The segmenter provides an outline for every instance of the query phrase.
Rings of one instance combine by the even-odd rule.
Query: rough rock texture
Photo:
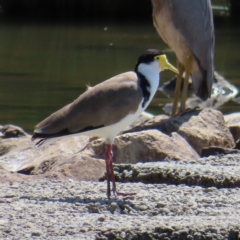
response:
[[[42,178],[67,179],[71,178],[75,180],[93,180],[97,181],[105,172],[105,161],[93,159],[80,152],[85,148],[89,141],[89,138],[84,136],[59,139],[48,143],[46,143],[39,147],[36,147],[29,136],[5,139],[0,139],[0,167],[8,171],[4,172],[6,179],[12,179],[24,180],[27,178],[24,176],[8,173],[11,172],[16,172],[27,175],[38,175],[37,178]],[[31,179],[36,177],[29,176]],[[3,178],[1,174],[0,179]]]
[[[190,160],[199,158],[199,156],[191,147],[181,136],[176,133],[169,134],[170,136],[166,135],[157,130],[148,130],[139,132],[123,134],[117,137],[114,142],[113,149],[114,155],[112,160],[116,163],[126,163],[149,162],[175,159],[178,160],[183,159]],[[94,158],[104,158],[105,142],[99,139],[90,143],[88,147],[84,152],[85,154],[90,156]]]
[[[216,147],[231,148],[235,146],[234,140],[228,128],[225,123],[223,115],[218,111],[211,109],[202,109],[204,110],[192,111],[188,112],[181,116],[175,116],[168,119],[157,116],[144,123],[144,124],[127,132],[133,132],[151,129],[157,129],[166,134],[169,135],[173,132],[177,132],[181,136],[189,143],[196,152],[200,155],[203,148],[210,147]]]
[[[141,160],[141,161],[162,160],[158,162],[152,162],[133,164],[115,164],[114,169],[118,181],[117,188],[120,192],[136,193],[136,195],[124,199],[120,197],[114,200],[106,200],[106,182],[97,182],[98,178],[104,179],[105,165],[104,161],[99,159],[103,157],[104,144],[102,140],[89,141],[88,137],[75,137],[60,139],[36,147],[28,135],[16,133],[9,138],[5,138],[7,131],[1,131],[0,143],[0,239],[102,239],[127,239],[131,240],[144,239],[162,239],[166,240],[175,239],[220,239],[236,240],[240,238],[240,154],[233,154],[213,156],[206,158],[199,158],[197,154],[190,146],[194,147],[199,154],[204,146],[219,151],[224,148],[234,146],[234,141],[219,112],[211,110],[204,110],[200,112],[191,112],[179,117],[167,119],[167,116],[156,117],[143,124],[147,131],[135,133],[129,133],[118,136],[114,146],[115,156],[123,162]],[[156,129],[163,129],[164,134],[156,130],[149,130],[152,126]],[[11,132],[15,132],[14,127],[10,127]],[[156,118],[161,119],[160,123],[156,122]],[[188,150],[190,157],[186,154]]]
[[[237,145],[234,147],[238,149],[225,148],[215,147],[203,148],[202,150],[201,157],[216,156],[229,154],[233,154],[236,153],[240,154],[239,146],[238,148]]]
[[[0,126],[0,156],[7,154],[9,152],[18,146],[18,145],[23,145],[26,139],[21,137],[26,137],[30,138],[30,135],[29,135],[21,128],[17,126],[13,125],[3,125],[5,126]]]
[[[234,146],[233,138],[225,124],[222,115],[217,111],[209,109],[199,111],[192,111],[181,116],[169,118],[166,116],[158,116],[144,122],[140,122],[140,127],[133,129],[159,129],[163,132],[156,130],[147,130],[139,132],[131,132],[117,136],[113,147],[115,163],[131,163],[170,160],[195,160],[199,158],[198,152],[203,152],[205,156],[214,152],[216,154],[233,153],[238,150],[227,149]],[[25,180],[26,176],[13,174],[8,172],[16,172],[27,175],[37,175],[37,177],[30,176],[31,179],[42,178],[44,177],[53,179],[96,180],[102,177],[105,170],[105,165],[104,161],[98,159],[104,159],[105,143],[102,139],[91,141],[85,136],[78,136],[54,140],[47,142],[39,147],[36,147],[27,134],[18,127],[9,125],[1,127],[0,148],[0,167],[8,171],[4,172],[5,179],[13,178],[14,179]],[[6,137],[7,135],[12,137]]]
[[[240,204],[239,171],[240,155],[229,155],[224,157],[200,159],[189,163],[189,161],[156,163],[152,166],[158,172],[161,168],[168,174],[168,178],[158,183],[154,180],[155,184],[133,183],[118,183],[118,189],[123,192],[136,192],[135,196],[129,199],[107,200],[105,191],[106,187],[105,182],[65,181],[34,180],[30,181],[9,183],[10,182],[0,183],[0,239],[113,239],[166,239],[201,239],[236,240],[240,238]],[[150,163],[136,164],[142,175],[154,175],[150,169]],[[214,186],[214,181],[209,186],[207,178],[212,178],[218,183],[227,178],[234,184],[229,186],[223,185]],[[177,177],[183,181],[176,182]],[[200,178],[202,185],[198,187]]]
[[[52,141],[47,142],[39,147],[36,147],[34,142],[32,142],[30,136],[25,137],[2,139],[0,137],[0,149],[4,149],[4,152],[0,152],[0,165],[4,168],[14,172],[23,170],[24,169],[33,166],[34,168],[39,166],[42,162],[47,160],[60,157],[64,157],[68,158],[76,154],[84,148],[89,142],[89,138],[84,136],[59,139],[56,139]]]
[[[183,159],[180,161],[169,161],[150,163],[144,163],[146,164],[139,163],[134,165],[130,164],[123,164],[115,165],[116,179],[122,182],[135,182],[156,183],[181,184],[185,184],[191,186],[196,185],[206,187],[216,187],[220,188],[229,187],[240,187],[240,154],[229,154],[224,157],[222,156],[213,156],[206,158],[201,158],[197,160],[193,161],[187,161]]]
[[[37,148],[31,140],[29,135],[24,137],[3,139],[0,138],[0,166],[8,171],[19,172],[25,174],[46,174],[43,176],[48,177],[62,179],[66,177],[78,180],[97,180],[105,170],[104,162],[100,161],[95,165],[95,160],[104,159],[104,155],[106,147],[104,140],[96,140],[89,142],[89,138],[85,136],[58,139],[44,143],[44,144]],[[183,158],[190,160],[199,158],[199,156],[182,137],[175,133],[168,136],[156,130],[150,130],[141,132],[119,135],[115,140],[113,148],[114,156],[114,162],[123,163],[125,162],[130,163],[154,161],[160,161],[168,159],[175,159],[179,160]],[[88,174],[90,167],[93,178],[89,179]]]
[[[235,141],[237,142],[239,140],[240,136],[240,112],[236,112],[238,113],[234,113],[227,115],[224,116],[224,117],[226,124],[230,130],[232,134]]]
[[[15,137],[28,136],[28,134],[21,128],[14,125],[3,125],[5,126],[0,126],[0,137],[3,138],[10,138]]]
[[[54,179],[59,179],[63,180],[70,179],[81,181],[83,180],[90,181],[98,181],[104,174],[106,169],[104,160],[95,160],[85,155],[81,154],[77,154],[69,159],[63,158],[54,158],[43,162],[36,168],[31,171],[31,174],[40,176],[38,177],[44,177]]]

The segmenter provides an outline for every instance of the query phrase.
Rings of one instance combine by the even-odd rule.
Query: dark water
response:
[[[157,48],[166,52],[170,62],[175,65],[176,61],[175,56],[161,40],[155,31],[151,23],[147,24],[138,23],[119,25],[112,24],[86,25],[65,25],[57,24],[51,25],[25,24],[0,24],[0,125],[11,123],[21,126],[31,133],[34,126],[40,121],[51,113],[78,97],[86,88],[86,84],[94,85],[116,74],[133,69],[137,58],[143,51],[149,48]],[[233,84],[240,87],[240,50],[239,46],[240,36],[240,28],[219,24],[216,28],[215,66],[217,71]],[[173,100],[166,97],[159,91],[147,111],[157,114],[162,113],[162,105]],[[219,109],[225,113],[239,111],[239,104],[230,101]],[[173,76],[172,72],[164,72],[161,76],[161,84]]]

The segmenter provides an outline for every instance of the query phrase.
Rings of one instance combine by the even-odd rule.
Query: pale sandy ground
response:
[[[207,239],[240,239],[240,163],[240,155],[228,155],[223,157],[203,159],[189,163],[185,162],[178,163],[174,162],[169,162],[150,164],[139,164],[131,169],[131,164],[128,168],[123,174],[126,178],[133,174],[137,182],[136,173],[142,175],[139,179],[150,179],[153,175],[155,184],[136,183],[117,183],[118,189],[124,192],[136,192],[135,198],[130,199],[106,200],[106,182],[77,182],[70,180],[65,182],[45,180],[27,181],[23,183],[15,182],[0,183],[0,239],[126,239]],[[157,183],[159,175],[159,183]]]

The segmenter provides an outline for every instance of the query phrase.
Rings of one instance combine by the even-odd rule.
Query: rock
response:
[[[154,115],[151,114],[145,111],[144,111],[130,126],[125,129],[125,131],[133,128],[143,124],[145,122],[153,117]]]
[[[14,125],[3,125],[5,126],[0,126],[0,134],[1,132],[0,138],[13,138],[25,136],[28,136],[28,134],[21,128]]]
[[[232,152],[232,154],[236,153],[240,154],[240,150],[228,148],[211,147],[207,148],[203,148],[202,150],[201,157],[206,157],[210,156],[223,155],[231,154]]]
[[[39,175],[43,173],[43,177],[58,179],[64,180],[71,179],[77,181],[98,181],[104,174],[106,169],[104,160],[96,160],[82,154],[77,154],[68,159],[64,158],[55,158],[47,160],[43,162],[36,168],[30,173]]]
[[[181,116],[174,116],[170,118],[162,117],[157,116],[146,122],[141,126],[139,126],[128,131],[129,132],[133,132],[146,130],[151,129],[156,129],[168,135],[169,135],[173,132],[176,132],[186,140],[200,156],[203,148],[212,147],[233,148],[235,145],[234,140],[228,128],[225,123],[223,116],[219,111],[211,109],[204,109],[200,110],[190,111]]]
[[[123,134],[116,137],[114,142],[113,149],[113,159],[114,163],[128,163],[147,162],[160,161],[168,159],[169,160],[173,159],[178,160],[191,160],[199,158],[199,156],[191,147],[181,136],[176,133],[173,133],[169,136],[160,132],[156,130],[149,130],[140,132]],[[93,141],[89,146],[84,152],[85,154],[90,156],[94,158],[104,158],[105,142],[99,139],[100,140]]]
[[[12,150],[18,147],[19,146],[24,145],[26,141],[30,142],[30,137],[23,137],[19,138],[14,138],[4,139],[0,138],[0,156],[2,156],[8,153]]]
[[[240,151],[240,140],[239,140],[236,142],[235,149],[239,149]]]
[[[39,147],[36,147],[29,135],[24,137],[12,138],[6,138],[0,139],[0,162],[1,172],[0,181],[3,180],[23,181],[27,179],[34,179],[47,178],[64,180],[68,179],[79,180],[88,180],[97,181],[105,174],[105,161],[91,158],[80,152],[84,149],[89,142],[89,138],[85,136],[56,139],[52,141],[48,141]]]
[[[27,138],[29,139],[30,137],[23,129],[14,125],[3,125],[5,126],[0,126],[0,156],[7,154],[9,152],[18,146],[23,144],[23,146]]]
[[[219,154],[219,149],[234,148],[234,140],[225,123],[222,114],[215,110],[205,109],[201,111],[191,111],[181,116],[176,116],[170,118],[164,115],[154,117],[149,120],[138,123],[140,126],[130,129],[128,133],[122,134],[116,137],[113,147],[114,157],[113,159],[114,163],[131,163],[170,160],[186,160],[188,161],[198,159],[202,152],[202,148],[215,148]],[[23,132],[16,130],[21,128],[5,126],[0,129],[7,129],[3,131],[5,137],[0,139],[0,166],[9,172],[15,172],[26,175],[35,175],[44,178],[84,180],[97,180],[102,176],[105,171],[105,162],[98,159],[104,159],[105,150],[106,148],[104,140],[100,139],[92,141],[86,136],[74,136],[46,141],[43,145],[37,148],[31,140],[30,136]],[[22,136],[16,137],[6,138],[6,134],[11,128],[15,134],[10,136]]]
[[[238,113],[234,113],[226,115],[224,117],[226,124],[230,130],[232,134],[235,141],[236,143],[239,139],[240,137],[240,112],[236,112]]]
[[[48,141],[39,147],[35,146],[34,142],[32,142],[30,136],[24,136],[26,137],[0,139],[0,166],[5,170],[4,174],[7,179],[13,177],[14,179],[23,180],[28,179],[25,177],[21,177],[21,175],[37,175],[37,178],[48,178],[61,179],[61,180],[70,178],[76,180],[93,180],[97,181],[105,173],[105,161],[92,159],[81,153],[82,149],[85,148],[89,141],[89,138],[85,136],[65,138]],[[15,176],[10,172],[16,172]]]
[[[42,145],[40,147],[36,147],[34,142],[32,142],[30,136],[25,137],[8,139],[0,139],[0,146],[3,146],[4,149],[6,149],[6,145],[10,150],[0,157],[0,165],[5,169],[10,171],[17,172],[23,170],[32,166],[35,168],[39,166],[42,162],[50,159],[57,158],[60,156],[67,159],[76,154],[80,151],[88,144],[89,138],[85,136],[56,139],[47,141]]]
[[[215,71],[214,74],[215,81],[213,83],[211,98],[210,98],[205,101],[200,100],[197,96],[193,96],[187,99],[186,106],[189,108],[193,108],[198,107],[202,109],[207,108],[212,108],[217,109],[225,103],[229,101],[235,97],[238,93],[238,88],[230,83],[225,78]]]
[[[238,173],[240,172],[240,154],[230,154],[228,155],[215,157],[211,156],[206,158],[201,158],[191,161],[166,161],[151,163],[123,164],[116,164],[114,168],[115,174],[117,180],[123,182],[142,182],[150,184],[177,184],[175,185],[184,184],[190,186],[215,187],[221,188],[240,187],[240,177]]]
[[[38,177],[33,175],[32,176],[28,176],[23,174],[15,173],[9,171],[2,168],[0,168],[0,181],[1,183],[8,182],[22,182],[27,180],[31,180],[39,178]]]
[[[189,108],[194,108],[198,107],[202,109],[206,108],[210,108],[217,109],[225,103],[231,100],[236,100],[234,101],[238,102],[238,100],[233,98],[237,96],[238,92],[238,91],[237,87],[228,82],[225,78],[215,71],[214,74],[214,79],[212,89],[211,98],[210,98],[205,101],[203,101],[199,98],[193,94],[192,78],[191,80],[191,77],[189,82],[188,89],[188,94],[189,96],[186,102],[186,107]],[[173,97],[176,83],[176,77],[174,77],[174,78],[164,84],[163,85],[160,89],[162,91],[167,95]],[[167,103],[163,108],[165,112],[171,113],[172,105],[172,103]],[[181,85],[181,89],[182,91],[182,87]]]

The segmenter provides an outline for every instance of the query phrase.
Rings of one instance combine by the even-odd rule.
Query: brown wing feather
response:
[[[79,132],[85,129],[98,127],[99,126],[107,126],[117,122],[130,113],[136,111],[142,99],[142,92],[138,85],[136,73],[132,72],[128,72],[116,76],[97,85],[89,89],[81,95],[72,103],[55,112],[36,126],[34,131],[35,133],[50,134],[55,134],[63,131],[66,129],[71,133]]]

